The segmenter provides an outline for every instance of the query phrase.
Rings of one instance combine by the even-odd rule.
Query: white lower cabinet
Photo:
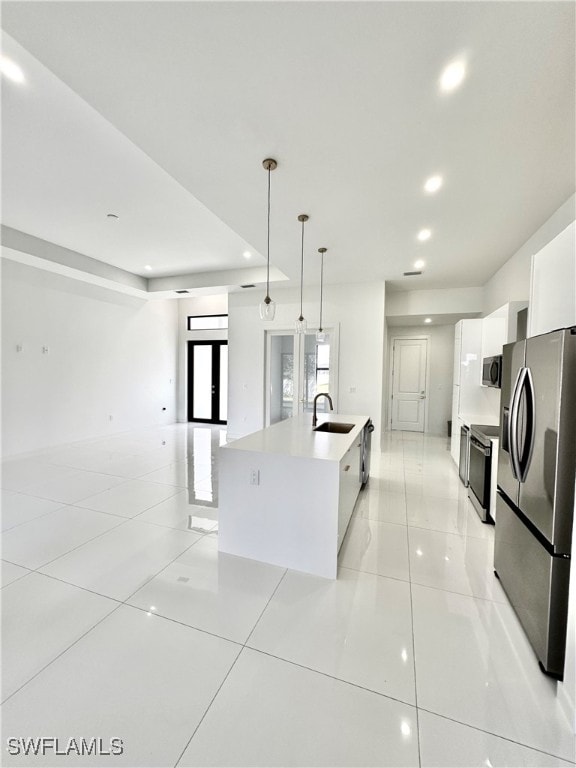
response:
[[[360,489],[360,464],[361,442],[362,432],[359,437],[350,448],[340,462],[339,475],[338,531],[338,550],[339,550],[348,526]]]

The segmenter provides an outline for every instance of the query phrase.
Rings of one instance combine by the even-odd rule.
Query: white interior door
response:
[[[396,338],[393,344],[392,396],[391,409],[392,414],[391,425],[392,430],[402,430],[420,432],[424,432],[426,415],[427,391],[427,364],[428,340],[424,338]]]

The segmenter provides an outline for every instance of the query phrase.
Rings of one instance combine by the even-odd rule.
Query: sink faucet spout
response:
[[[315,427],[317,426],[317,402],[320,397],[325,397],[328,399],[330,410],[333,410],[333,404],[331,396],[327,393],[318,393],[314,398],[313,417],[312,426]]]

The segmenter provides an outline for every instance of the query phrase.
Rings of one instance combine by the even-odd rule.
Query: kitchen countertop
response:
[[[305,413],[277,423],[251,434],[222,446],[223,450],[234,450],[249,451],[273,454],[283,454],[288,456],[335,461],[340,461],[355,441],[370,417],[365,415],[353,415],[330,412],[320,412],[318,416],[318,425],[328,421],[354,423],[354,427],[348,434],[314,432],[312,428],[312,413]]]
[[[483,415],[484,416],[474,415],[465,414],[458,417],[466,426],[470,426],[472,424],[481,424],[495,426],[499,426],[498,417],[494,418],[489,416]]]

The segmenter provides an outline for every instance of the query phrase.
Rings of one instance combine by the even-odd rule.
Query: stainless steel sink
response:
[[[327,432],[334,433],[347,434],[354,428],[355,424],[350,423],[330,422],[325,422],[314,428],[313,432],[314,431]]]

